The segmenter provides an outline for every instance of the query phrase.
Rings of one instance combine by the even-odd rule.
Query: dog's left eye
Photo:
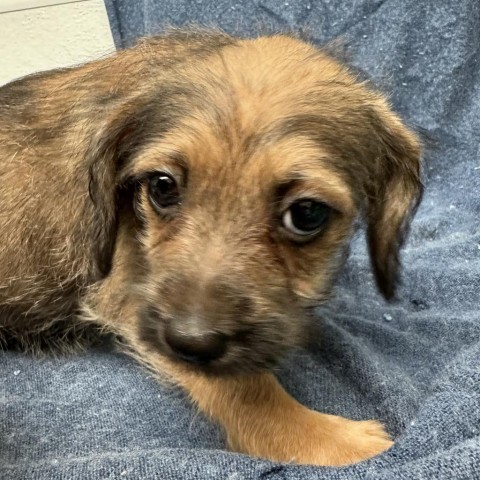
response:
[[[173,177],[166,173],[159,173],[151,176],[148,181],[148,192],[149,198],[153,205],[157,209],[163,209],[180,204],[180,195],[177,183]]]
[[[331,209],[329,206],[322,202],[310,199],[300,199],[293,203],[283,214],[282,221],[284,228],[295,235],[304,237],[314,235],[320,231],[330,217]]]

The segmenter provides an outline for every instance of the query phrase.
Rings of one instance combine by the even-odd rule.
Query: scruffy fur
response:
[[[365,220],[372,264],[379,289],[388,299],[394,295],[399,249],[421,192],[418,138],[396,117],[383,97],[318,48],[286,35],[238,40],[220,32],[188,30],[142,40],[132,48],[82,66],[32,75],[0,88],[0,326],[5,339],[16,337],[28,342],[29,335],[90,323],[119,336],[137,359],[184,388],[199,407],[225,428],[230,446],[237,451],[274,460],[323,465],[343,465],[369,458],[392,445],[381,425],[374,421],[353,421],[308,410],[289,396],[268,371],[289,347],[303,343],[307,309],[327,299],[358,219]],[[165,342],[165,328],[190,322],[200,333],[219,332],[229,341],[225,354],[208,364],[194,365],[177,357]],[[293,200],[306,197],[321,199],[334,212],[320,235],[306,243],[295,243],[282,228],[280,218]],[[156,213],[147,197],[147,177],[156,171],[168,171],[181,186],[182,202],[167,216]]]

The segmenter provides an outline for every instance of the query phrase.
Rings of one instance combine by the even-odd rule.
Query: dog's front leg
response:
[[[177,384],[185,389],[194,403],[205,413],[224,427],[230,448],[235,451],[275,461],[308,464],[338,466],[357,462],[371,457],[389,448],[392,444],[382,426],[377,421],[354,421],[336,416],[318,413],[301,405],[286,392],[271,373],[230,376],[206,376],[190,369],[180,367],[157,353],[145,348],[136,338],[129,338],[127,332],[127,341],[134,350],[133,355],[162,376],[166,374]]]
[[[391,446],[391,442],[380,424],[374,421],[356,422],[335,416],[322,414],[308,409],[292,398],[281,386],[271,373],[224,378],[209,378],[188,374],[180,375],[179,381],[189,393],[194,402],[205,412],[224,426],[230,446],[233,450],[277,461],[322,465],[342,465],[357,462],[375,455]]]

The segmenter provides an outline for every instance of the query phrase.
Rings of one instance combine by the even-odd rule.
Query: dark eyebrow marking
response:
[[[243,140],[243,150],[247,158],[251,156],[257,149],[284,138],[296,136],[307,136],[311,137],[315,140],[317,131],[321,128],[321,121],[318,116],[305,114],[282,118],[265,128],[249,135]]]
[[[174,153],[168,156],[168,165],[173,165],[179,169],[185,182],[188,175],[189,167],[187,158],[183,155],[179,153]],[[161,167],[157,168],[154,168],[140,173],[134,176],[135,180],[140,182],[146,180],[152,175],[157,174],[164,171]],[[168,166],[165,171],[169,172]]]
[[[274,123],[272,128],[271,128],[263,135],[270,141],[274,141],[283,138],[293,136],[307,136],[311,137],[315,140],[319,140],[325,136],[321,131],[323,129],[336,130],[335,122],[327,118],[312,114],[300,114],[298,115],[286,117]]]

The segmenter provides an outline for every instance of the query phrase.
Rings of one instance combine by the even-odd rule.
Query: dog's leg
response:
[[[186,381],[185,387],[200,408],[222,423],[226,430],[231,448],[246,453],[279,461],[324,465],[341,465],[357,462],[373,456],[390,447],[391,443],[381,425],[374,421],[357,422],[331,415],[322,414],[308,409],[292,398],[270,373],[225,379],[191,378]]]
[[[354,421],[336,416],[318,413],[303,406],[290,396],[281,386],[272,374],[266,373],[225,377],[208,377],[179,367],[157,354],[146,349],[132,338],[130,344],[134,349],[134,355],[155,371],[167,374],[178,384],[186,390],[193,401],[200,409],[225,428],[229,445],[232,450],[276,461],[335,466],[353,463],[369,458],[389,448],[392,444],[382,426],[377,421]]]

